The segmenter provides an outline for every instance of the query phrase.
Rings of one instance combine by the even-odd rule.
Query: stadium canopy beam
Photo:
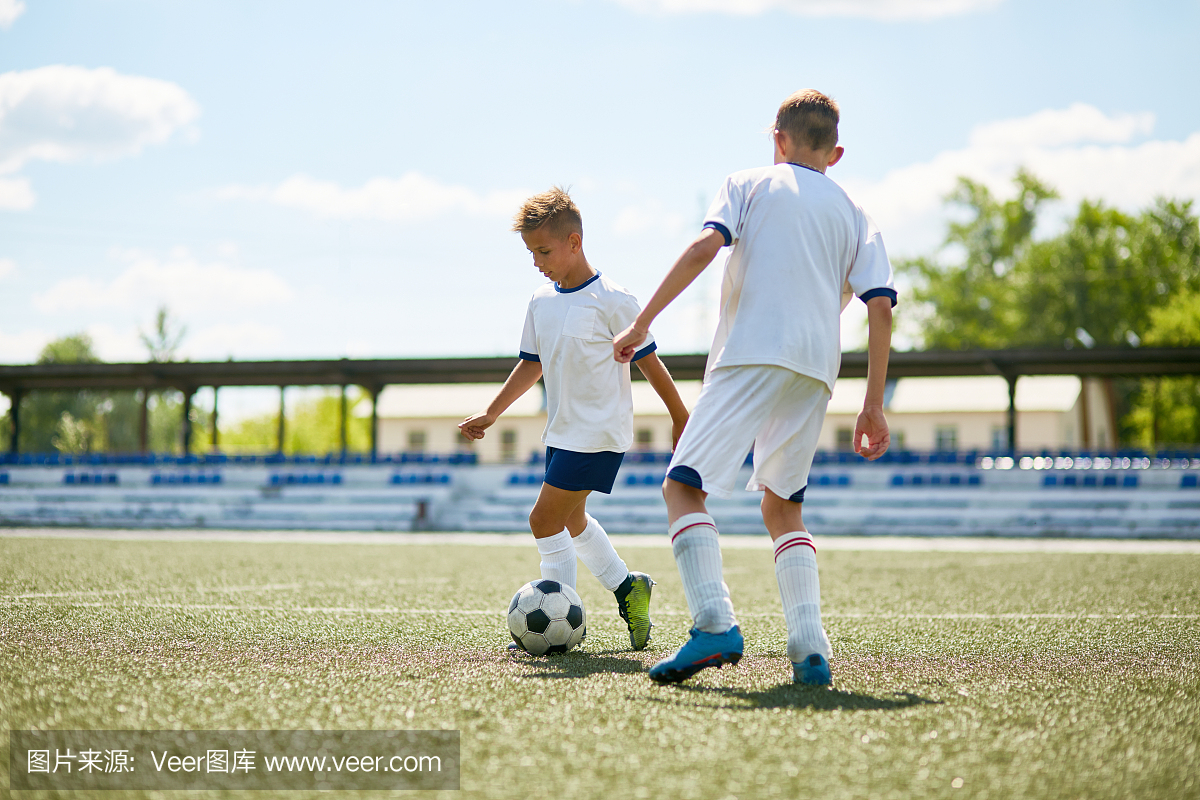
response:
[[[372,398],[370,444],[373,455],[378,449],[378,397],[384,387],[396,384],[502,383],[509,375],[517,358],[507,357],[276,361],[173,362],[0,365],[0,391],[13,398],[12,424],[15,434],[19,425],[19,399],[28,392],[51,390],[141,390],[148,401],[148,392],[175,389],[188,396],[201,386],[279,386],[281,391],[280,450],[283,445],[283,386],[361,386]],[[1021,348],[1002,350],[921,351],[893,352],[889,365],[889,378],[1000,375],[1008,381],[1010,390],[1009,445],[1015,444],[1015,381],[1020,377],[1034,375],[1073,375],[1081,377],[1200,375],[1200,347],[1154,348],[1087,348],[1083,349]],[[662,360],[677,380],[693,380],[703,378],[706,354],[662,355]],[[839,378],[865,377],[868,370],[866,352],[843,353]],[[17,453],[18,439],[14,434],[9,448]],[[642,379],[639,370],[632,370],[633,379]]]
[[[358,385],[371,392],[392,384],[501,383],[510,375],[516,357],[281,361],[0,365],[0,391],[10,395],[15,391],[90,389],[129,390],[186,390],[204,386],[322,386]],[[888,368],[890,378],[915,377],[1000,375],[1157,376],[1200,374],[1200,347],[1173,348],[1033,349],[894,352]],[[662,359],[678,381],[702,378],[707,355],[662,355]],[[843,353],[839,378],[866,377],[866,352]],[[632,370],[633,377],[641,380],[640,371]]]

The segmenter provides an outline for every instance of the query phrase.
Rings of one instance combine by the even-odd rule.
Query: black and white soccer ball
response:
[[[540,579],[528,583],[521,587],[511,601],[507,618],[511,634],[518,647],[534,655],[565,653],[579,644],[585,633],[585,613],[582,601],[574,589],[554,580]]]

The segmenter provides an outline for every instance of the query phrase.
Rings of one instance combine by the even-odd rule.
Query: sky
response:
[[[960,174],[982,181],[1003,197],[1018,166],[1026,166],[1063,194],[1040,229],[1050,233],[1083,197],[1134,210],[1161,196],[1200,198],[1200,0],[1138,3],[1004,0],[536,0],[499,3],[117,0],[0,0],[0,364],[31,363],[48,340],[85,331],[105,361],[146,360],[140,338],[164,304],[187,330],[179,355],[195,360],[516,354],[528,299],[542,279],[510,224],[521,199],[556,184],[569,188],[583,212],[588,260],[644,301],[699,227],[705,210],[727,173],[771,162],[768,128],[782,99],[799,88],[817,87],[840,102],[845,158],[828,172],[879,224],[893,260],[936,251],[949,213],[942,200]],[[705,352],[716,322],[719,261],[654,326],[662,353]],[[845,349],[863,347],[861,304],[853,303],[842,324]],[[901,283],[898,343],[906,345]]]

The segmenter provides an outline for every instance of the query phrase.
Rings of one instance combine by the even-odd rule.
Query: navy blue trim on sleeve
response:
[[[868,291],[860,295],[860,299],[865,303],[871,299],[878,297],[887,297],[890,299],[892,308],[897,305],[898,297],[896,290],[888,288],[877,288]]]
[[[717,231],[723,235],[725,246],[731,245],[733,240],[731,233],[725,225],[719,222],[713,221],[704,223],[703,229],[712,229]]]
[[[635,362],[653,353],[657,348],[656,342],[651,342],[651,343],[635,353],[635,354],[630,362]]]
[[[519,351],[519,358],[522,360],[538,363],[540,363],[540,359],[539,355],[523,351]]]
[[[601,277],[601,273],[597,270],[595,274],[587,280],[579,285],[578,286],[566,289],[562,288],[556,283],[552,284],[558,293],[572,293],[581,290]]]

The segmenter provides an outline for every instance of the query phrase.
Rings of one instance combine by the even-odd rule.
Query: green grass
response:
[[[666,548],[625,548],[627,562],[655,576],[655,639],[646,653],[631,653],[613,601],[581,567],[580,588],[590,619],[583,651],[548,659],[507,656],[503,611],[516,588],[537,574],[537,551],[530,547],[304,545],[0,539],[0,729],[431,729],[462,730],[462,797],[679,798],[1200,798],[1200,556],[1156,556],[829,552],[821,555],[824,610],[834,649],[834,691],[792,687],[770,551],[726,550],[725,566],[748,646],[739,667],[706,671],[680,687],[656,687],[644,671],[684,638],[688,622],[677,572]]]

